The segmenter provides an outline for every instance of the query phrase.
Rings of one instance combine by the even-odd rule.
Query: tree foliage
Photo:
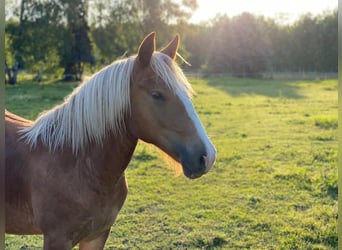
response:
[[[107,63],[125,54],[132,54],[136,52],[140,41],[144,35],[153,31],[158,32],[158,40],[164,45],[170,38],[174,26],[186,21],[191,15],[191,11],[197,7],[196,1],[190,0],[184,1],[180,6],[179,1],[165,0],[145,0],[141,1],[129,0],[118,0],[114,1],[102,0],[98,0],[95,5],[99,8],[98,14],[94,16],[92,26],[92,35],[98,51],[97,55],[100,59],[100,63]]]
[[[275,20],[244,13],[236,17],[218,16],[209,22],[198,24],[187,23],[197,5],[197,0],[99,0],[95,1],[83,0],[21,0],[20,4],[13,12],[14,19],[6,23],[6,49],[9,51],[6,56],[6,62],[17,63],[19,67],[35,72],[54,72],[63,67],[65,77],[80,79],[85,64],[103,66],[118,58],[135,53],[141,40],[147,33],[155,30],[158,34],[158,47],[165,45],[178,32],[183,40],[180,52],[192,65],[191,70],[203,70],[208,73],[226,73],[243,77],[259,77],[266,73],[281,71],[310,71],[337,72],[337,10],[323,13],[319,16],[304,15],[297,22],[287,25],[280,24]]]
[[[75,76],[79,80],[82,73],[82,63],[94,63],[91,50],[91,44],[88,35],[88,28],[85,16],[86,13],[85,2],[81,0],[66,1],[60,0],[45,1],[27,0],[22,0],[17,12],[19,15],[19,22],[9,22],[6,27],[6,34],[12,41],[12,48],[14,52],[15,59],[18,63],[20,68],[30,69],[31,71],[35,72],[40,76],[43,71],[50,73],[56,71],[58,67],[65,67],[64,75],[70,75]]]
[[[261,73],[279,71],[307,71],[330,72],[337,72],[337,11],[326,13],[320,16],[303,15],[296,23],[289,25],[278,25],[275,20],[258,17],[245,13],[233,18],[229,18],[225,16],[217,18],[214,22],[212,29],[216,31],[211,37],[213,45],[209,47],[211,52],[207,58],[208,70],[211,72],[228,72],[234,75],[241,76],[260,76]]]
[[[70,1],[60,0],[63,5],[65,10],[68,30],[68,39],[70,42],[64,47],[64,51],[62,59],[62,62],[64,66],[64,80],[81,80],[85,63],[91,64],[95,64],[94,58],[92,52],[92,46],[88,34],[89,28],[86,17],[87,11],[87,3],[83,0],[76,0]]]
[[[264,35],[262,23],[258,21],[256,17],[248,13],[242,13],[244,14],[231,19],[224,17],[220,18],[215,24],[214,29],[218,31],[214,36],[212,48],[214,48],[208,62],[210,71],[223,72],[229,72],[236,76],[250,77],[255,76],[262,72],[267,71],[271,55],[271,50],[270,43],[267,36]]]
[[[10,59],[15,61],[19,64],[19,68],[29,68],[36,72],[38,69],[37,65],[41,64],[43,66],[42,70],[49,70],[53,71],[57,65],[55,65],[56,58],[51,57],[58,57],[56,43],[56,34],[60,33],[59,23],[60,15],[58,15],[57,11],[53,11],[59,6],[56,6],[54,1],[50,1],[46,3],[36,2],[35,1],[23,0],[20,9],[20,18],[19,23],[11,21],[6,24],[6,35],[11,41],[11,48],[14,58]]]

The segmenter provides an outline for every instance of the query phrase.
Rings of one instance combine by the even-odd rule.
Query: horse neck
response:
[[[118,135],[110,134],[105,138],[101,144],[89,145],[88,149],[81,158],[83,162],[80,167],[87,167],[86,171],[83,169],[81,170],[85,177],[94,188],[101,192],[110,192],[114,189],[115,185],[124,173],[125,170],[131,158],[137,143],[137,139],[133,137],[128,133],[122,133]]]

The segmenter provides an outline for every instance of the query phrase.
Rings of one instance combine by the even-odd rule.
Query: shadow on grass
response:
[[[336,186],[329,186],[327,192],[329,196],[333,199],[337,201],[338,199],[338,188],[336,183]]]
[[[296,81],[275,80],[259,79],[233,78],[235,77],[207,77],[206,80],[210,86],[217,88],[224,91],[233,96],[250,95],[260,95],[270,97],[277,98],[300,99],[305,97],[299,93],[300,87],[296,86]]]

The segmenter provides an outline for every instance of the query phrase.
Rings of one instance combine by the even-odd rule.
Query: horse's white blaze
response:
[[[206,173],[210,170],[214,163],[216,158],[216,150],[215,148],[209,139],[190,100],[193,91],[190,84],[180,68],[172,59],[165,55],[161,53],[154,53],[154,55],[151,59],[152,64],[151,65],[153,70],[164,80],[166,84],[180,99],[183,103],[187,113],[189,117],[192,121],[196,129],[198,135],[202,141],[205,146],[207,155],[203,157],[205,162],[206,168]]]
[[[198,135],[202,141],[205,146],[206,152],[206,156],[204,156],[205,164],[206,168],[206,172],[208,172],[214,164],[216,157],[216,150],[215,148],[208,137],[204,128],[196,112],[192,103],[189,98],[186,94],[182,92],[178,92],[177,94],[180,99],[184,105],[188,115],[194,125]]]

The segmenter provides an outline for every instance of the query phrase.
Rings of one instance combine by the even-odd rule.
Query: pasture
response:
[[[197,93],[193,100],[196,109],[208,134],[217,148],[217,161],[211,172],[199,179],[193,180],[186,179],[183,175],[177,176],[172,168],[168,166],[154,147],[140,142],[126,172],[129,189],[127,200],[114,225],[106,244],[106,249],[309,249],[337,249],[337,80],[290,81],[282,80],[255,80],[224,77],[189,79]],[[74,83],[48,83],[34,84],[27,79],[20,84],[6,87],[6,108],[10,111],[32,120],[42,111],[59,103],[78,84]],[[42,236],[20,236],[6,235],[6,250],[42,249]]]

